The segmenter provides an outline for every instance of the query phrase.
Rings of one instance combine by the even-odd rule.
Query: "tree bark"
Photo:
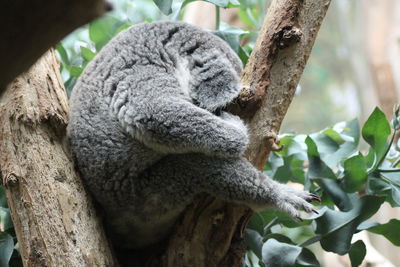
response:
[[[59,67],[53,50],[49,51],[28,72],[21,75],[9,85],[0,102],[0,165],[2,178],[15,229],[24,266],[116,266],[94,207],[74,169],[72,161],[63,144],[69,111],[67,97],[59,73]]]
[[[75,29],[102,15],[106,10],[110,10],[112,7],[103,0],[47,0],[35,1],[13,0],[11,1],[2,1],[0,11],[0,26],[2,37],[0,44],[0,56],[1,60],[0,69],[0,96],[8,84],[21,73],[26,70],[43,54],[52,46],[59,42],[60,40]]]
[[[273,0],[268,10],[254,49],[242,76],[244,91],[229,109],[247,121],[250,137],[250,143],[246,156],[258,169],[262,170],[273,144],[270,139],[271,133],[278,132],[310,53],[319,28],[329,6],[331,0]],[[243,230],[252,213],[248,208],[219,200],[206,196],[200,196],[187,210],[181,222],[177,225],[174,233],[170,239],[167,250],[163,258],[163,265],[171,267],[190,266],[198,267],[203,266],[242,266],[245,249],[243,242]]]

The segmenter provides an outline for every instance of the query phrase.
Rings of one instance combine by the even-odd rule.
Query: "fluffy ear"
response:
[[[234,68],[232,63],[223,55],[219,55],[217,56],[212,56],[204,58],[196,57],[193,58],[195,66],[192,71],[192,77],[194,77],[191,88],[191,97],[197,102],[199,106],[212,112],[219,108],[223,107],[234,99],[239,93],[241,89],[239,74]]]

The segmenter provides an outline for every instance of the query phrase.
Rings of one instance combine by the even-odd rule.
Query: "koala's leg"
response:
[[[305,191],[298,190],[286,185],[275,182],[256,169],[245,158],[223,158],[211,157],[201,154],[180,154],[167,156],[142,174],[139,180],[139,184],[137,188],[144,188],[148,195],[157,195],[164,200],[164,205],[178,206],[183,204],[187,205],[195,194],[204,192],[226,200],[244,204],[255,210],[261,210],[273,206],[285,211],[294,217],[300,217],[299,210],[304,210],[308,212],[314,211],[313,207],[309,202],[314,200],[318,200],[318,197]]]

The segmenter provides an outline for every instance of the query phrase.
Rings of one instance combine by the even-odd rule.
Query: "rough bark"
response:
[[[70,157],[63,145],[63,139],[68,119],[68,101],[59,73],[59,67],[53,50],[49,51],[26,73],[24,73],[11,83],[1,99],[0,116],[0,166],[3,183],[17,236],[24,266],[116,266],[96,212],[75,171]]]
[[[21,73],[26,70],[44,53],[52,46],[59,42],[62,38],[75,29],[102,15],[107,10],[112,7],[103,0],[49,0],[35,1],[14,0],[10,1],[2,1],[0,11],[0,26],[2,37],[0,44],[0,57],[2,60],[0,64],[0,96],[8,84]]]
[[[249,148],[246,156],[258,169],[262,169],[270,151],[271,147],[269,136],[273,132],[278,132],[304,68],[321,23],[330,4],[330,0],[274,0],[269,8],[253,52],[245,69],[242,78],[244,89],[241,95],[232,105],[230,109],[247,121],[251,139]],[[163,265],[172,267],[187,266],[242,266],[243,257],[245,249],[243,242],[243,230],[251,214],[250,210],[244,207],[227,203],[207,196],[202,196],[188,208],[181,222],[177,225],[174,233],[169,242],[168,247],[163,259]]]

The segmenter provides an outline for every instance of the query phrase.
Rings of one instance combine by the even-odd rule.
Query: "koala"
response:
[[[133,249],[143,248],[158,243],[167,237],[181,214],[197,194],[206,193],[225,200],[243,204],[257,211],[270,207],[277,207],[295,217],[300,217],[299,210],[314,211],[310,202],[317,199],[315,195],[275,182],[256,169],[242,156],[248,145],[248,136],[245,124],[237,117],[222,109],[238,95],[241,89],[239,76],[242,69],[241,61],[223,40],[194,26],[179,22],[155,22],[135,25],[122,32],[107,44],[88,65],[77,82],[70,99],[71,111],[67,134],[76,165],[86,186],[104,211],[106,228],[113,242],[122,248]]]

